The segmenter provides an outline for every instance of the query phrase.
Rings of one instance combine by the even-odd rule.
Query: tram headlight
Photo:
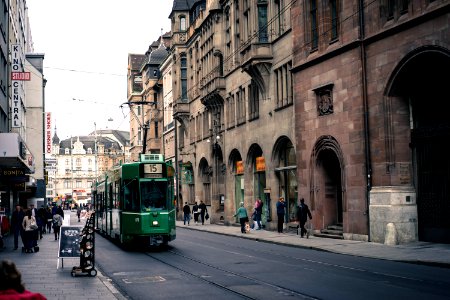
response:
[[[156,220],[155,219],[152,223],[153,226],[158,226],[159,224],[160,223]]]

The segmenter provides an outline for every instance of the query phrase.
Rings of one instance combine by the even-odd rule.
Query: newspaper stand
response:
[[[90,216],[86,223],[86,224],[81,233],[80,252],[80,266],[73,267],[71,274],[74,277],[78,275],[85,275],[93,277],[97,275],[97,272],[95,268],[95,250],[94,217],[94,211]]]

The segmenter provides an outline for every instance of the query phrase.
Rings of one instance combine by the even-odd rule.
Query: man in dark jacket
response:
[[[297,219],[298,219],[301,232],[301,236],[302,238],[306,232],[308,239],[309,235],[306,229],[305,230],[305,225],[307,221],[307,218],[312,219],[312,216],[308,206],[304,203],[304,199],[302,197],[300,200],[300,204],[297,208]]]
[[[205,213],[207,213],[207,208],[204,202],[201,199],[200,204],[198,207],[200,211],[201,221],[202,221],[202,225],[204,225],[205,217]]]
[[[190,217],[191,211],[190,207],[186,201],[185,204],[183,208],[184,220],[184,224],[185,226],[187,221],[188,225],[189,226],[190,221]]]
[[[286,206],[283,197],[280,197],[278,202],[276,204],[277,216],[278,218],[277,223],[277,227],[278,233],[283,233],[283,227],[285,212],[285,208]]]
[[[23,228],[22,223],[25,215],[20,205],[18,203],[15,210],[12,214],[11,220],[11,224],[12,230],[14,234],[14,250],[18,250],[18,241],[19,235],[22,235]]]

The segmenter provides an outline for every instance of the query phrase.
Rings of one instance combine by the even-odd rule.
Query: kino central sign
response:
[[[14,128],[20,128],[22,121],[22,106],[24,94],[23,81],[22,76],[12,75],[11,87],[12,101],[12,107],[11,126]],[[18,44],[11,44],[12,64],[12,74],[16,73],[23,72],[23,66],[24,60],[20,45]]]

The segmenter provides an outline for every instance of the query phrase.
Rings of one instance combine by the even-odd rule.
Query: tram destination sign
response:
[[[162,178],[163,174],[162,169],[162,164],[145,164],[144,167],[144,178]]]

